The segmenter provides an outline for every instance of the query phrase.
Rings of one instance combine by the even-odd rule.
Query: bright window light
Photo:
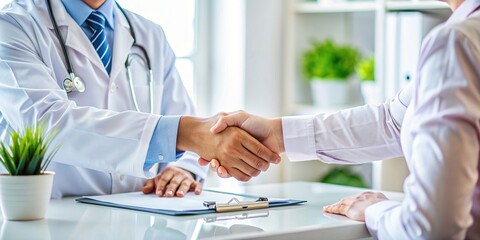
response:
[[[122,7],[131,11],[137,13],[150,20],[160,25],[164,30],[168,40],[177,57],[177,61],[176,65],[186,88],[191,97],[195,100],[194,91],[195,73],[194,75],[195,64],[194,59],[196,51],[196,0],[144,0],[140,1],[136,0],[118,0]],[[0,0],[0,7],[2,8],[12,0]]]
[[[122,7],[139,14],[148,19],[162,26],[165,32],[169,42],[178,57],[186,57],[190,56],[194,53],[195,37],[195,14],[196,0],[144,0],[140,1],[136,0],[118,0]]]

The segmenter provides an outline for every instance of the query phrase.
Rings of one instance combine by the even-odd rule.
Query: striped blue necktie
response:
[[[110,74],[111,66],[111,53],[108,42],[105,30],[105,26],[106,20],[103,14],[97,11],[93,11],[87,19],[86,21],[88,26],[90,27],[93,32],[93,34],[90,39],[92,43],[94,48],[99,56],[108,73]]]

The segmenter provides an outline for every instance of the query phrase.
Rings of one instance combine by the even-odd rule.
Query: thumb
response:
[[[142,192],[145,194],[149,194],[153,192],[154,188],[154,180],[152,179],[148,179],[145,183],[142,189]]]
[[[224,116],[221,116],[215,124],[210,130],[213,134],[219,133],[226,129],[227,127],[232,126],[241,127],[242,124],[248,119],[249,115],[246,113],[242,111],[243,112],[239,112]]]

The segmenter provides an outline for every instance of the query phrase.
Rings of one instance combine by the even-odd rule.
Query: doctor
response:
[[[142,190],[146,193],[154,192],[159,196],[183,196],[189,191],[200,193],[207,170],[196,163],[197,156],[192,151],[208,158],[217,157],[236,164],[229,169],[239,180],[247,180],[267,169],[270,161],[279,161],[279,157],[242,130],[236,128],[220,137],[210,133],[208,129],[214,124],[215,118],[203,119],[179,115],[194,115],[194,108],[175,67],[175,56],[166,39],[161,27],[137,15],[122,9],[114,0],[15,0],[0,11],[0,139],[7,142],[10,129],[18,129],[25,125],[40,121],[45,122],[48,128],[58,130],[57,141],[63,145],[49,168],[56,172],[52,196],[56,198],[72,195],[106,194]]]
[[[228,126],[239,126],[254,135],[275,152],[285,152],[291,161],[319,159],[327,163],[343,164],[360,163],[402,156],[406,158],[410,173],[404,184],[405,199],[401,202],[390,201],[381,193],[368,192],[345,198],[334,204],[324,207],[325,212],[345,215],[355,220],[365,221],[368,229],[374,238],[387,239],[480,239],[480,40],[480,0],[448,0],[449,5],[454,12],[447,22],[432,30],[423,42],[418,69],[418,78],[413,81],[392,100],[378,106],[368,105],[328,114],[319,114],[315,116],[287,117],[276,119],[266,119],[243,112],[237,112],[220,118],[219,122],[212,128],[212,132],[220,132]],[[219,165],[220,161],[211,161],[211,168],[218,170],[219,176],[228,177],[228,172]],[[201,159],[201,164],[209,164],[205,159]]]

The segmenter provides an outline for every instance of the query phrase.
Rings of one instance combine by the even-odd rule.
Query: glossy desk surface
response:
[[[352,221],[342,216],[323,213],[322,206],[336,202],[343,197],[365,191],[365,189],[345,187],[318,183],[293,182],[286,183],[261,185],[218,190],[271,197],[301,199],[309,202],[299,205],[241,212],[185,216],[171,216],[147,213],[136,211],[78,203],[72,198],[68,198],[51,201],[46,218],[42,220],[21,222],[0,220],[2,225],[0,235],[1,239],[116,239],[246,239],[250,238],[261,239],[349,239],[370,237],[363,222]],[[403,193],[385,193],[388,197],[398,201],[403,198]]]

